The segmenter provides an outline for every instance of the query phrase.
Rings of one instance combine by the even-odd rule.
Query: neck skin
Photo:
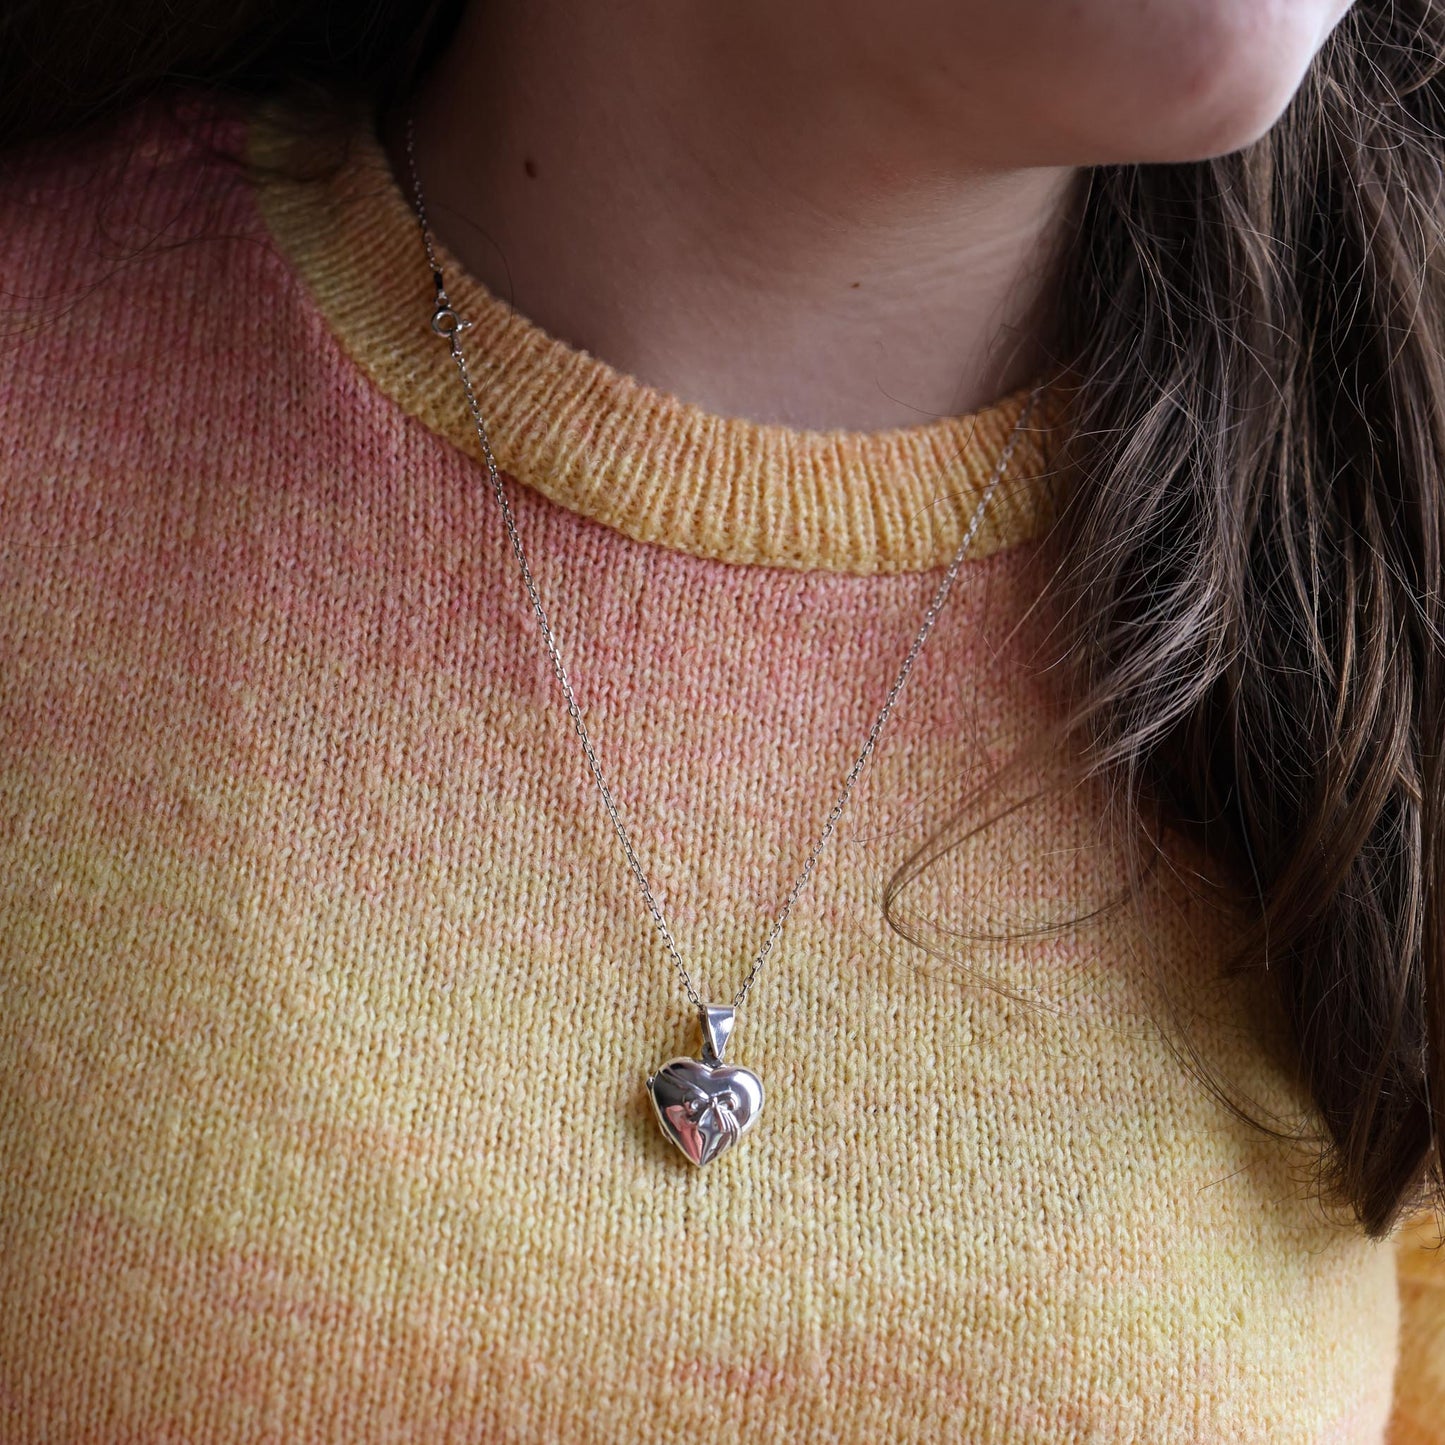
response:
[[[1081,173],[1071,168],[989,166],[986,155],[960,155],[959,135],[906,84],[889,83],[827,25],[802,31],[793,5],[701,7],[664,0],[578,5],[567,0],[479,0],[415,96],[417,155],[432,227],[472,275],[546,331],[652,386],[719,414],[803,428],[883,429],[981,409],[1044,372],[1055,263],[1075,213]],[[403,115],[384,117],[382,134],[398,178],[406,178]]]

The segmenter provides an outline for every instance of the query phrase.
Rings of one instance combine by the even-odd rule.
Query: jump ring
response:
[[[464,325],[456,311],[449,306],[442,306],[435,311],[431,320],[431,327],[436,334],[449,338],[455,335]]]

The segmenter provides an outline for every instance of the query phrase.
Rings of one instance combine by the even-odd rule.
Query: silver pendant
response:
[[[756,1120],[764,1102],[761,1080],[747,1068],[722,1063],[722,1056],[733,1028],[735,1009],[729,1006],[705,1004],[698,1009],[704,1040],[700,1059],[680,1057],[670,1060],[646,1081],[663,1132],[694,1165],[704,1165],[731,1147]]]

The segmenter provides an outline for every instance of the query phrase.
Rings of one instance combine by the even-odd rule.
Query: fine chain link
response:
[[[539,595],[515,523],[460,342],[460,333],[473,324],[457,315],[449,300],[427,217],[415,152],[415,117],[409,113],[406,123],[406,150],[423,244],[434,282],[436,307],[431,322],[433,330],[449,343],[486,464],[492,489],[573,725],[606,808],[653,919],[665,943],[685,993],[698,1010],[706,1006],[692,982],[669,927],[657,903],[606,782]],[[742,1005],[844,811],[852,789],[871,756],[916,661],[941,612],[987,508],[1043,389],[1039,384],[1029,394],[968,523],[955,554],[937,588],[896,677],[812,849],[785,900],[757,956],[731,1002],[734,1010]]]

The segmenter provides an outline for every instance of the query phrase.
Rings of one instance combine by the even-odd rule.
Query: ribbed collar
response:
[[[454,307],[473,323],[465,338],[472,377],[498,464],[507,474],[558,503],[636,539],[723,561],[868,574],[925,570],[948,562],[1028,394],[1025,388],[978,412],[893,429],[812,431],[716,415],[649,386],[543,331],[469,276],[443,243],[437,247]],[[257,199],[271,234],[310,290],[345,351],[397,405],[479,462],[482,456],[446,346],[429,328],[434,295],[415,217],[367,111],[357,109],[340,165],[320,165],[318,131],[292,124],[284,108],[263,101],[249,111],[246,157],[263,169]],[[1047,396],[1017,442],[1005,481],[994,496],[972,550],[978,557],[1037,535],[1046,520],[1048,444],[1054,406]]]

